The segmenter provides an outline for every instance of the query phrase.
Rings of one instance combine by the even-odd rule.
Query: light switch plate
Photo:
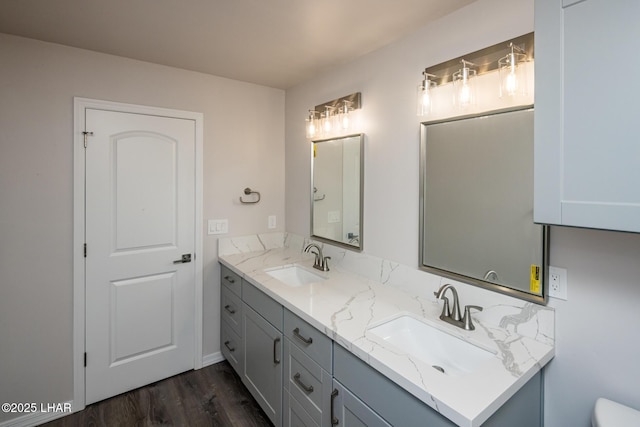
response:
[[[328,215],[327,222],[330,223],[336,223],[340,222],[340,211],[329,211],[327,215]]]
[[[275,229],[276,227],[276,217],[275,215],[272,215],[268,216],[268,228],[271,229]]]
[[[208,221],[208,235],[225,234],[229,232],[228,219],[212,219]]]

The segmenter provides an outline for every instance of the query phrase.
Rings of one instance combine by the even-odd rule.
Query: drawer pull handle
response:
[[[229,342],[228,340],[224,342],[224,344],[228,349],[231,352],[235,352],[235,347],[232,347],[228,344],[230,344],[230,340]]]
[[[314,387],[311,385],[308,386],[303,383],[300,379],[301,375],[300,373],[296,373],[293,378],[294,378],[294,380],[304,391],[308,393],[312,393],[314,391]]]
[[[278,337],[274,339],[273,346],[273,360],[274,364],[280,364],[281,360],[277,357],[277,351],[278,343],[280,342],[280,338]]]
[[[299,328],[295,328],[293,331],[294,336],[301,340],[303,342],[307,345],[308,345],[312,344],[313,340],[312,337],[306,338],[300,334],[300,330]]]
[[[331,425],[334,426],[339,424],[339,419],[335,417],[334,412],[334,402],[339,393],[337,389],[334,389],[331,394],[330,409]]]
[[[232,277],[227,275],[223,278],[229,282],[229,283],[234,284],[235,282],[235,281]]]
[[[232,315],[236,313],[236,310],[230,307],[232,306],[228,305],[225,305],[224,307],[226,311],[228,311],[231,315],[232,313]]]

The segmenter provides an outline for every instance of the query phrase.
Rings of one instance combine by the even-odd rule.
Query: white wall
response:
[[[556,356],[545,371],[545,404],[547,427],[588,426],[590,413],[597,397],[606,397],[640,410],[640,343],[638,339],[640,320],[640,234],[636,234],[560,227],[551,227],[551,263],[568,269],[568,301],[551,300],[549,305],[556,309]]]
[[[309,235],[309,189],[310,185],[309,144],[305,139],[304,122],[306,111],[314,105],[357,91],[362,92],[365,150],[364,252],[411,266],[418,266],[418,224],[419,120],[415,115],[415,91],[424,68],[514,37],[533,31],[533,0],[480,0],[425,27],[413,35],[286,91],[286,203],[287,231],[303,235]],[[640,299],[640,235],[553,227],[551,238],[551,264],[569,269],[569,298],[568,302],[552,301],[550,305],[557,308],[556,326],[557,354],[546,370],[545,401],[545,427],[587,426],[596,396],[607,396],[640,409],[640,395],[638,389],[640,346],[636,338],[635,326],[640,323],[640,311],[636,306]]]
[[[0,230],[0,402],[64,402],[72,399],[72,313],[73,103],[73,96],[204,112],[204,219],[229,218],[230,236],[267,232],[267,215],[277,215],[279,232],[284,230],[284,91],[193,72],[0,34]],[[204,355],[219,352],[219,269],[217,261],[217,237],[204,235]],[[262,193],[262,201],[256,205],[240,205],[238,199],[247,185]],[[10,414],[0,413],[0,422],[11,418]]]

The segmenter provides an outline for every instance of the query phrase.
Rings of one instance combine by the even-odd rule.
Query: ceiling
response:
[[[0,0],[0,32],[186,69],[282,89],[286,89],[311,78],[318,73],[384,46],[409,34],[422,26],[470,3],[475,0]]]

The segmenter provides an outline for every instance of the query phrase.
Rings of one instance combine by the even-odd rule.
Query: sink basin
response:
[[[269,269],[265,270],[266,273],[291,287],[297,287],[314,283],[321,282],[327,279],[327,278],[308,269],[299,265],[296,264],[287,266]]]
[[[475,371],[486,361],[496,357],[494,353],[449,334],[434,327],[409,315],[403,315],[367,330],[374,336],[397,348],[398,351],[406,353],[413,357],[433,366],[437,370],[446,375],[457,377]]]

